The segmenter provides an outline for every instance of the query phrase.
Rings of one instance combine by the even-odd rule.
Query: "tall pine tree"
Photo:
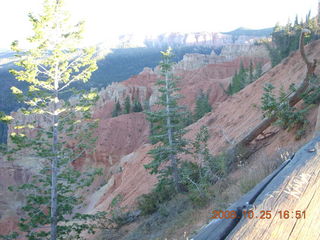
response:
[[[92,134],[97,123],[90,118],[90,106],[97,100],[97,93],[92,92],[87,94],[83,93],[78,96],[76,101],[61,100],[61,95],[70,89],[71,84],[78,81],[87,82],[91,75],[97,68],[93,48],[83,49],[77,48],[83,29],[83,22],[73,25],[69,23],[69,15],[64,9],[63,0],[45,0],[43,14],[38,16],[28,15],[33,27],[33,36],[29,37],[30,48],[26,50],[20,50],[18,42],[13,42],[12,47],[20,58],[17,64],[20,68],[11,71],[15,76],[17,80],[26,82],[29,86],[28,90],[24,92],[13,86],[12,90],[27,107],[20,112],[26,115],[34,115],[45,120],[47,126],[40,126],[27,116],[24,118],[32,121],[22,125],[15,121],[15,130],[11,135],[11,140],[14,145],[13,149],[8,149],[7,156],[14,156],[22,160],[27,149],[31,157],[40,160],[39,165],[42,169],[34,175],[31,181],[15,189],[21,191],[26,197],[26,204],[22,209],[23,213],[20,220],[20,230],[26,233],[25,238],[30,239],[79,239],[82,231],[93,232],[93,226],[86,221],[93,219],[97,216],[75,213],[75,209],[82,205],[82,197],[75,193],[85,187],[89,186],[93,179],[94,173],[81,173],[72,166],[73,162],[90,152],[94,144],[95,138]],[[31,128],[37,136],[27,136]],[[49,230],[45,227],[49,225]]]
[[[186,151],[185,150],[186,142],[183,138],[185,131],[183,128],[183,121],[185,112],[183,111],[183,107],[178,105],[178,100],[182,97],[178,94],[178,90],[172,71],[172,53],[170,47],[166,52],[162,52],[162,60],[160,63],[162,78],[157,83],[161,94],[157,103],[161,108],[160,110],[147,112],[148,119],[151,123],[152,131],[151,139],[153,143],[159,143],[149,153],[154,158],[149,164],[145,165],[146,168],[151,170],[151,174],[159,174],[160,179],[169,179],[174,185],[177,192],[181,192],[179,167],[180,163],[178,154]],[[170,164],[164,164],[168,162]]]

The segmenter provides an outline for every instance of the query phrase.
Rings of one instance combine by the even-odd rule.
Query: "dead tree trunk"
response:
[[[317,62],[315,59],[311,62],[306,58],[304,47],[304,41],[305,33],[310,31],[306,29],[303,29],[300,36],[299,48],[300,52],[302,58],[306,64],[307,68],[307,72],[305,77],[303,81],[295,92],[291,94],[288,98],[290,106],[293,106],[299,102],[302,98],[303,94],[308,88],[310,79],[314,74]],[[277,120],[276,116],[270,118],[266,118],[245,136],[236,144],[230,150],[232,153],[232,155],[238,155],[237,153],[243,149],[244,149],[259,135],[273,123]],[[247,152],[246,157],[251,154],[252,153]]]

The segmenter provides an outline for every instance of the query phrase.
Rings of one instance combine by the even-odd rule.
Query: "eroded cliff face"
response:
[[[101,90],[99,94],[100,98],[93,109],[93,116],[101,121],[95,133],[98,137],[94,153],[74,162],[75,167],[82,169],[96,167],[102,167],[104,171],[104,176],[98,179],[89,191],[88,204],[84,211],[91,212],[99,210],[107,210],[113,198],[119,194],[123,196],[122,206],[134,207],[137,197],[144,193],[149,192],[157,180],[155,176],[151,175],[142,166],[150,161],[148,153],[152,146],[148,143],[149,129],[149,124],[143,113],[136,113],[124,114],[111,119],[111,114],[116,100],[122,104],[128,95],[131,100],[138,99],[142,104],[146,102],[152,107],[157,100],[159,93],[155,84],[159,76],[156,70],[145,68],[141,73],[121,83],[115,83]],[[195,55],[186,57],[183,63],[178,63],[174,69],[179,78],[178,85],[181,89],[181,94],[185,97],[180,101],[191,110],[194,110],[195,98],[201,89],[209,94],[209,100],[215,109],[228,98],[225,92],[231,78],[242,62],[247,68],[251,60],[255,63],[260,62],[267,63],[266,58],[254,56],[246,57],[238,57],[226,62],[221,57],[213,55],[208,57]],[[25,116],[18,112],[13,114],[15,118],[21,125],[34,120],[38,126],[48,126],[45,118],[34,116]],[[38,159],[30,159],[26,161],[20,157],[19,161],[24,170],[37,164]],[[28,180],[22,176],[21,181],[7,180],[11,184],[19,184]],[[234,111],[219,113],[227,120]],[[0,176],[8,170],[0,164]],[[215,133],[212,137],[212,143],[218,141],[216,137]],[[10,199],[4,199],[4,204],[10,204]],[[12,124],[9,128],[9,134],[14,131]],[[208,63],[206,59],[212,59]],[[0,208],[0,215],[3,214]],[[31,130],[30,135],[34,134]],[[216,110],[213,115],[216,116]]]
[[[256,58],[263,58],[267,59],[269,56],[269,54],[265,46],[261,45],[257,45],[239,44],[231,44],[223,46],[220,56],[225,57],[226,61],[242,56],[244,56]]]
[[[16,226],[18,220],[16,216],[19,216],[19,207],[21,206],[21,202],[22,198],[19,194],[9,191],[8,188],[13,185],[22,184],[26,182],[30,179],[31,175],[30,169],[17,165],[11,162],[4,161],[0,155],[0,234],[9,234]]]
[[[209,32],[203,31],[201,32],[187,32],[183,33],[175,32],[169,33],[171,32],[161,34],[157,36],[150,36],[144,39],[144,44],[147,46],[152,47],[168,45],[174,46],[175,45],[179,45],[184,44],[182,45],[214,46],[216,47],[228,44],[252,44],[257,41],[268,36],[266,32],[263,37],[259,33],[256,37],[252,34],[247,34],[244,32],[240,34],[233,35],[229,33]],[[125,40],[129,42],[133,40],[131,36],[125,36],[123,40]]]
[[[267,49],[263,45],[241,44],[227,44],[222,47],[221,53],[218,56],[213,50],[210,55],[200,54],[195,53],[189,54],[185,54],[181,61],[174,65],[174,69],[176,73],[195,70],[210,64],[224,63],[228,63],[233,61],[241,57],[249,58],[255,63],[261,62],[262,63],[266,63],[266,61],[269,57]],[[154,71],[159,75],[159,69],[157,66]]]

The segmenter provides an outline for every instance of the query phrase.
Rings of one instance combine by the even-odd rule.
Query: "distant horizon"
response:
[[[283,25],[287,23],[289,18],[292,23],[296,15],[303,20],[310,10],[312,18],[317,14],[318,8],[318,0],[293,1],[289,0],[271,0],[267,1],[249,0],[236,1],[234,0],[226,0],[217,2],[210,0],[164,0],[160,1],[150,0],[109,0],[107,1],[95,0],[88,1],[84,0],[65,0],[66,4],[66,8],[71,14],[73,23],[83,19],[86,23],[86,28],[84,34],[84,45],[94,45],[100,43],[107,43],[110,45],[117,41],[119,36],[133,34],[138,38],[158,35],[162,33],[181,32],[181,33],[208,32],[222,33],[223,32],[229,32],[241,27],[256,30],[274,27],[277,22]],[[14,40],[18,40],[23,43],[28,36],[32,35],[31,25],[28,19],[28,13],[41,13],[42,7],[42,1],[36,0],[20,1],[22,0],[2,0],[2,7],[3,11],[0,17],[0,29],[1,33],[0,44],[0,49],[10,49],[10,45]]]
[[[179,33],[195,33],[200,32],[217,33],[226,34],[240,29],[252,31],[256,31],[263,30],[273,29],[275,27],[269,27],[258,29],[247,28],[242,26],[229,31],[214,32],[204,31],[185,32],[176,32]],[[0,48],[0,53],[12,52],[10,48],[10,47],[8,48]],[[154,37],[158,36],[162,34],[167,34],[172,33],[174,32],[161,32],[161,33],[153,35],[153,37]],[[106,43],[102,41],[101,42],[97,42],[92,45],[98,45]],[[118,37],[128,35],[126,34],[121,34],[116,37]],[[148,35],[144,35],[146,36],[141,36],[144,37],[148,37]],[[140,47],[142,47],[141,45]]]

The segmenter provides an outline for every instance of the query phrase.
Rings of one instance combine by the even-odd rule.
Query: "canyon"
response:
[[[278,88],[282,86],[286,89],[293,83],[297,84],[302,81],[306,71],[304,63],[298,52],[292,54],[275,68],[271,68],[266,51],[262,46],[238,46],[225,47],[219,56],[213,53],[209,55],[193,54],[185,55],[183,59],[175,65],[174,72],[179,77],[178,84],[184,97],[180,102],[193,112],[196,97],[201,89],[208,93],[213,110],[198,121],[187,127],[186,138],[192,140],[202,125],[207,126],[210,134],[209,145],[210,153],[216,154],[236,142],[262,120],[262,111],[258,108],[265,83],[271,83]],[[123,104],[128,95],[131,100],[138,99],[143,103],[147,102],[151,109],[159,97],[159,93],[155,84],[159,76],[159,67],[154,69],[146,68],[139,74],[119,83],[114,83],[100,90],[99,99],[93,110],[94,117],[100,120],[96,134],[98,138],[94,153],[74,163],[75,168],[86,169],[90,167],[96,167],[103,168],[103,176],[99,177],[91,187],[84,211],[90,213],[102,210],[109,210],[112,200],[119,194],[124,197],[119,206],[131,209],[136,208],[136,200],[141,195],[149,192],[157,181],[156,176],[149,174],[143,165],[148,163],[151,159],[147,152],[153,148],[148,139],[150,129],[144,113],[135,113],[125,114],[112,118],[111,114],[116,100]],[[7,190],[8,186],[27,182],[38,163],[39,159],[22,158],[14,162],[8,162],[0,157],[0,234],[8,234],[15,228],[21,202],[21,196],[12,193]],[[299,140],[295,140],[294,133],[281,130],[273,126],[266,130],[273,135],[266,139],[262,136],[255,141],[266,141],[265,146],[259,150],[242,165],[254,171],[269,157],[276,157],[281,153],[285,151],[293,153],[302,145],[312,138],[313,130],[316,120],[317,108],[313,107],[307,116],[310,123],[308,127],[306,136]],[[251,62],[263,64],[263,76],[233,96],[227,96],[226,90],[234,73],[239,70],[241,62],[247,68]],[[306,47],[306,53],[311,59],[320,54],[320,42],[316,41]],[[18,111],[12,114],[16,122],[25,123],[32,120],[22,116]],[[245,167],[240,167],[231,174],[240,175],[246,171]],[[32,115],[40,126],[45,126],[45,120]],[[204,225],[205,219],[199,222],[194,228]],[[16,130],[9,126],[9,134]],[[177,234],[184,234],[178,231]]]

